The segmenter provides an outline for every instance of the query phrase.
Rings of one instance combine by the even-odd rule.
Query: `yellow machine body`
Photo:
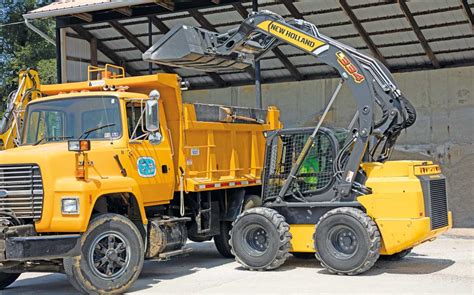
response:
[[[265,145],[264,131],[280,128],[279,111],[273,107],[268,108],[266,121],[261,124],[250,124],[197,121],[194,105],[182,103],[179,76],[172,74],[157,74],[138,77],[107,78],[100,80],[52,85],[42,85],[40,89],[45,97],[38,99],[33,103],[61,99],[73,99],[81,97],[110,97],[118,99],[120,106],[123,135],[117,140],[91,140],[91,150],[82,155],[68,151],[68,145],[66,141],[21,146],[0,152],[0,165],[16,165],[26,163],[37,163],[41,170],[44,191],[42,216],[35,224],[35,230],[39,233],[61,233],[84,232],[87,228],[95,204],[101,196],[113,194],[130,194],[137,199],[144,225],[147,223],[144,207],[169,204],[177,191],[191,192],[253,186],[259,185],[262,168]],[[160,110],[160,132],[163,138],[159,144],[152,144],[147,140],[131,140],[126,109],[131,104],[139,105],[146,103],[150,90],[158,90],[161,95],[159,100]],[[157,176],[146,178],[140,176],[138,170],[138,159],[142,157],[152,157],[156,162]],[[67,197],[79,197],[80,215],[64,215],[61,210],[61,199]],[[81,161],[86,171],[84,179],[78,179],[76,172]],[[123,176],[115,158],[116,155],[127,172],[127,176]]]
[[[390,255],[411,248],[424,242],[432,240],[452,227],[452,214],[448,211],[448,226],[432,230],[430,217],[425,213],[425,202],[421,182],[418,176],[423,175],[427,176],[431,179],[437,179],[442,177],[440,167],[431,162],[413,161],[389,161],[384,163],[365,163],[361,166],[368,176],[366,185],[372,189],[372,194],[358,197],[361,207],[376,223],[380,232],[382,240],[381,255]],[[314,224],[295,224],[290,226],[290,231],[293,235],[291,252],[315,252],[313,238],[316,228]]]

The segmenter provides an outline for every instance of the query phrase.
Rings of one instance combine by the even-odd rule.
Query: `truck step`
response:
[[[169,260],[171,257],[181,255],[186,255],[192,252],[192,248],[184,248],[182,249],[173,251],[162,253],[158,255],[158,260],[162,260],[161,261],[165,260]]]

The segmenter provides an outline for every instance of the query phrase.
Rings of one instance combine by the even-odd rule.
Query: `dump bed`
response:
[[[260,184],[265,150],[265,144],[264,131],[280,128],[279,113],[276,108],[271,107],[267,110],[200,104],[184,104],[184,137],[183,154],[185,162],[185,182],[187,191],[199,191]]]

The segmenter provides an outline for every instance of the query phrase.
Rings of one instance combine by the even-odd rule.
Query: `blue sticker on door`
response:
[[[154,177],[156,174],[156,165],[154,159],[149,157],[142,157],[138,159],[137,164],[138,172],[141,177]]]

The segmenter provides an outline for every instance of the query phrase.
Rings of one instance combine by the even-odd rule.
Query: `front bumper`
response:
[[[25,226],[21,226],[21,230],[16,230],[17,227],[11,227],[2,231],[3,235],[0,239],[0,262],[17,261],[47,260],[60,259],[68,257],[72,257],[80,255],[80,240],[81,236],[79,234],[59,235],[38,236],[31,230],[24,230]]]

